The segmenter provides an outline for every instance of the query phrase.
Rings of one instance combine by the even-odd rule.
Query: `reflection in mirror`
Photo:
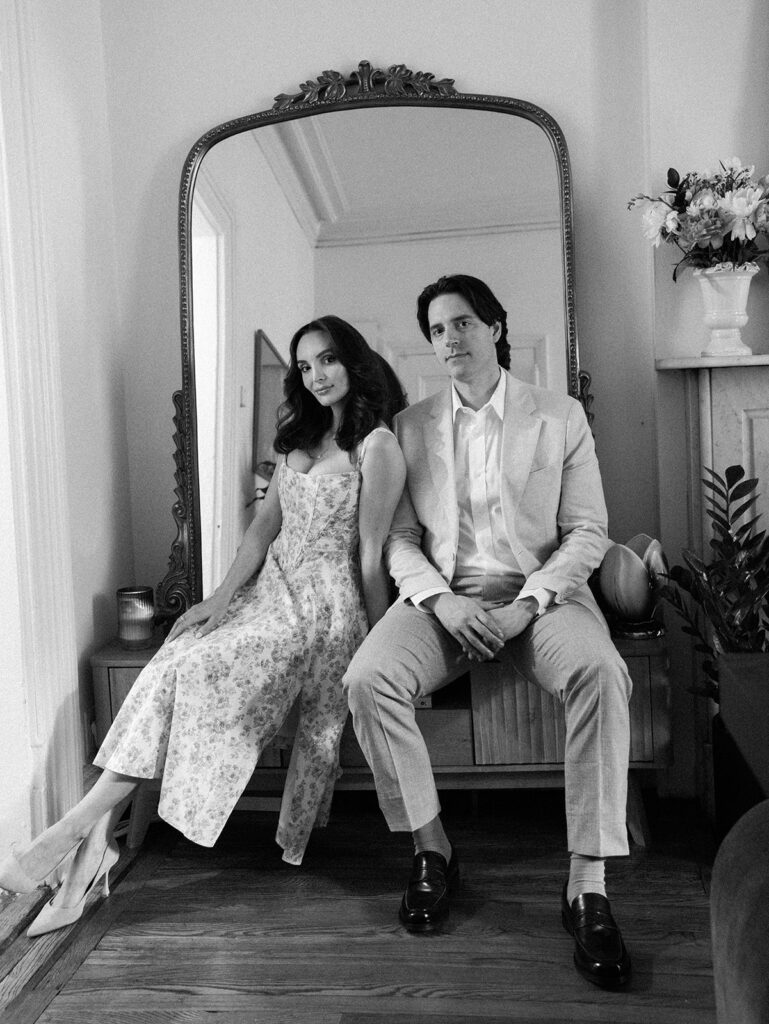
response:
[[[277,456],[273,446],[278,409],[283,399],[283,384],[288,363],[278,352],[263,330],[259,329],[255,333],[254,346],[254,397],[252,455],[252,471],[256,478],[257,492],[264,489],[269,482],[274,468]]]
[[[444,273],[469,273],[487,281],[508,311],[513,374],[536,384],[566,390],[570,387],[569,343],[566,314],[561,193],[556,158],[548,135],[532,121],[490,110],[378,105],[372,108],[327,111],[310,117],[257,127],[219,142],[203,158],[193,198],[193,273],[197,424],[204,596],[222,579],[254,511],[255,461],[263,461],[262,444],[271,445],[281,375],[264,385],[255,412],[253,336],[257,324],[270,336],[272,350],[285,357],[294,329],[315,316],[333,312],[354,324],[399,374],[413,403],[436,390],[446,379],[416,324],[415,301],[422,287]],[[257,457],[249,427],[258,419],[260,442]]]

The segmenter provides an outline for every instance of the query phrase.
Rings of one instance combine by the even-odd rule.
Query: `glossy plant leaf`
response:
[[[728,652],[769,652],[769,541],[765,530],[757,531],[760,514],[743,521],[753,509],[758,498],[756,478],[747,478],[744,467],[737,465],[726,468],[723,476],[705,466],[706,513],[712,522],[713,532],[708,545],[710,558],[708,563],[691,551],[682,551],[683,566],[673,565],[666,576],[670,582],[661,589],[661,595],[683,621],[682,631],[695,639],[694,651],[705,656],[702,665],[706,683],[695,692],[717,695],[717,654]]]

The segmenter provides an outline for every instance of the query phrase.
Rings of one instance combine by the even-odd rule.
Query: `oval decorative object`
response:
[[[599,584],[602,595],[611,612],[625,622],[640,622],[648,620],[653,612],[655,600],[650,573],[642,558],[628,546],[615,543],[606,553],[599,571]]]

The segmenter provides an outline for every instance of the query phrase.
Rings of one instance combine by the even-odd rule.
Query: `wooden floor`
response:
[[[45,896],[19,898],[0,918],[0,1007],[5,1006],[4,1023],[81,1024],[247,1024],[411,1024],[416,1021],[486,1024],[509,1022],[648,1024],[714,1023],[707,889],[712,850],[704,824],[688,803],[649,806],[654,847],[608,864],[609,895],[634,962],[631,987],[617,994],[596,989],[577,975],[572,963],[572,942],[560,924],[559,900],[566,869],[561,793],[522,790],[514,793],[456,794],[446,798],[444,818],[461,857],[462,882],[447,929],[438,936],[410,936],[397,924],[397,907],[410,864],[408,837],[389,835],[369,793],[338,793],[331,825],[314,836],[301,869],[284,865],[272,840],[275,822],[262,815],[236,814],[213,851],[194,846],[163,825],[153,825],[143,851],[121,857],[121,875],[108,900],[96,900],[86,917],[70,930],[30,941],[19,931],[25,914]]]

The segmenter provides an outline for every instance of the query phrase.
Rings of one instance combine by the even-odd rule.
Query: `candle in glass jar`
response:
[[[152,587],[125,587],[117,590],[118,640],[125,648],[139,649],[151,646],[154,621],[154,597]]]

